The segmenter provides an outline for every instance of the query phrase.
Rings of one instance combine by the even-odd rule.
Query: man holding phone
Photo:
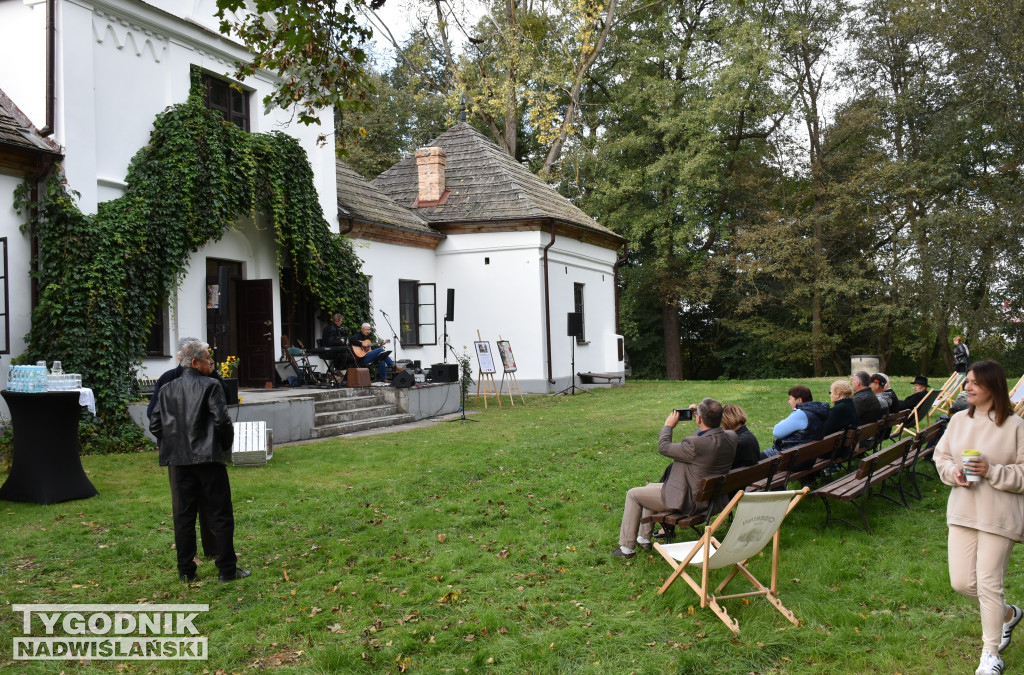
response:
[[[726,473],[731,469],[736,450],[737,438],[736,433],[721,429],[722,405],[714,399],[706,398],[699,404],[681,412],[691,412],[698,431],[676,443],[672,442],[673,431],[681,416],[680,409],[674,410],[667,418],[659,436],[659,452],[673,460],[665,482],[630,489],[627,493],[620,532],[619,545],[610,555],[617,557],[633,558],[637,545],[649,550],[652,546],[650,538],[653,527],[652,523],[640,524],[643,516],[662,511],[678,511],[688,515],[707,505],[695,503],[693,498],[703,478]]]

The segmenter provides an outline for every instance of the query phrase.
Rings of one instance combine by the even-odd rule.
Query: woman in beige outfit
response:
[[[976,675],[996,675],[1003,672],[1004,665],[999,653],[1009,645],[1012,630],[1024,615],[1020,608],[1004,603],[1004,576],[1014,544],[1024,539],[1024,420],[1012,414],[1005,374],[1000,364],[991,360],[975,362],[970,367],[965,388],[970,408],[954,415],[937,447],[935,461],[941,480],[952,487],[947,507],[949,569],[952,587],[980,607],[983,632],[983,653]],[[966,468],[968,473],[981,477],[979,482],[968,482],[961,454],[966,449],[977,449],[982,456],[969,459]]]

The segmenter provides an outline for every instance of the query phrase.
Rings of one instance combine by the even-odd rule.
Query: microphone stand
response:
[[[397,364],[398,358],[398,350],[399,342],[397,334],[394,328],[391,323],[387,314],[382,308],[380,311],[384,317],[387,324],[392,332],[392,337],[393,343],[395,347],[394,354],[395,358],[394,359]]]
[[[460,389],[460,408],[461,416],[458,418],[447,421],[451,422],[472,422],[477,423],[479,420],[470,419],[466,417],[465,408],[466,393],[462,386],[462,372],[461,363],[458,356],[453,347],[446,342],[446,347],[451,350],[456,362],[460,364],[458,381],[457,383]]]

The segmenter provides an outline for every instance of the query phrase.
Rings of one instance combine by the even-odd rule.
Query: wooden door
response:
[[[237,281],[237,308],[238,344],[240,361],[239,382],[240,386],[263,388],[266,382],[273,382],[274,351],[273,346],[273,311],[272,280],[268,279]]]

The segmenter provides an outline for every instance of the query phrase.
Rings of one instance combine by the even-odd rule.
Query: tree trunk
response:
[[[663,329],[665,343],[666,375],[668,380],[682,380],[682,369],[680,335],[679,308],[678,303],[674,300],[663,301],[662,307]]]

